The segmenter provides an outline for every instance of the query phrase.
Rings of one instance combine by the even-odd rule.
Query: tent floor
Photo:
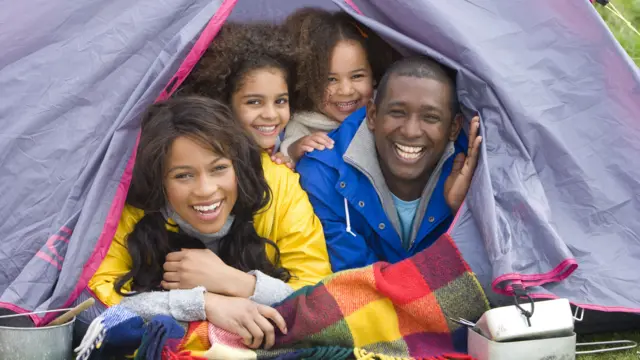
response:
[[[583,321],[575,323],[575,331],[579,334],[591,334],[611,332],[630,331],[640,331],[640,314],[634,314],[614,312],[605,312],[585,310]]]

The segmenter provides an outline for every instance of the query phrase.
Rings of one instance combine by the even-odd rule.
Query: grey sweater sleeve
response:
[[[139,315],[147,322],[157,315],[167,315],[171,316],[178,321],[182,321],[186,322],[206,320],[204,296],[206,289],[203,287],[197,287],[192,289],[184,290],[156,291],[152,292],[142,293],[136,295],[124,297],[120,304]]]
[[[290,286],[281,280],[267,275],[257,270],[248,272],[256,277],[256,283],[254,293],[249,299],[260,304],[269,306],[281,302],[295,291]]]
[[[289,152],[288,151],[291,144],[303,137],[311,134],[311,131],[304,125],[292,119],[287,126],[285,130],[285,134],[284,139],[281,144],[279,149],[284,155],[289,156]]]

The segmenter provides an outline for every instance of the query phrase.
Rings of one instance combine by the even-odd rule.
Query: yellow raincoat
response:
[[[307,195],[300,186],[298,174],[293,172],[284,166],[273,163],[265,152],[262,159],[264,174],[273,194],[270,204],[254,217],[254,226],[259,236],[274,241],[281,251],[281,265],[291,271],[292,277],[288,284],[295,290],[307,285],[312,285],[331,274],[331,270],[322,227],[312,208]],[[115,236],[106,256],[88,285],[100,301],[110,307],[120,302],[121,296],[115,292],[114,283],[131,269],[132,261],[127,249],[126,238],[133,231],[135,224],[145,215],[142,210],[126,205],[121,216]],[[274,261],[274,247],[266,246],[268,258]],[[121,289],[125,292],[130,290],[130,281]],[[171,226],[166,228],[172,230]]]

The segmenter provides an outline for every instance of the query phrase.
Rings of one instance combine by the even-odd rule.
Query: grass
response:
[[[620,19],[609,10],[600,5],[596,4],[596,8],[603,18],[616,38],[638,66],[640,66],[640,36],[634,32]],[[621,13],[626,20],[628,20],[635,29],[640,29],[640,0],[610,0],[610,4],[613,4],[617,10]]]
[[[640,347],[635,349],[597,354],[577,355],[576,360],[602,360],[606,359],[625,360],[640,360],[640,355],[636,352],[640,351]],[[640,343],[640,332],[633,332],[629,333],[622,333],[589,335],[581,336],[579,337],[578,342],[582,343],[600,341],[623,340],[631,340]],[[605,348],[604,347],[598,347],[580,348],[579,351],[588,350],[594,350],[600,348]]]

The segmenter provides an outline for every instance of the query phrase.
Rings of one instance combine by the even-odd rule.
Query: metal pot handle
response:
[[[617,340],[613,341],[592,342],[586,343],[577,343],[575,348],[583,347],[587,347],[603,345],[621,345],[616,347],[601,349],[580,351],[576,351],[576,355],[587,354],[592,354],[610,352],[618,351],[636,348],[638,345],[635,341],[627,340]],[[622,344],[627,344],[623,346]]]
[[[48,313],[55,312],[69,311],[73,309],[74,308],[63,308],[61,309],[46,310],[24,313],[15,314],[5,315],[0,316],[0,319],[16,317],[24,316],[28,316],[36,314]]]

